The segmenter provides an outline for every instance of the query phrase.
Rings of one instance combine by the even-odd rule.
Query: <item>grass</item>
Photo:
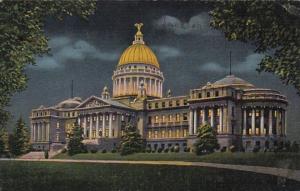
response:
[[[0,161],[0,190],[7,191],[14,190],[23,191],[21,190],[42,191],[53,190],[58,191],[62,190],[66,191],[70,190],[74,191],[79,190],[99,190],[104,191],[108,190],[112,191],[116,190],[121,191],[131,190],[156,191],[162,190],[166,191],[170,190],[174,191],[181,190],[200,190],[204,191],[219,190],[238,190],[249,191],[254,190],[258,191],[263,190],[270,190],[274,191],[285,190],[295,190],[300,187],[300,183],[294,181],[286,180],[272,176],[252,173],[210,168],[190,167],[163,166],[157,165],[153,166],[143,165],[107,164],[73,163],[37,162],[13,161]]]
[[[270,153],[272,152],[264,153],[232,153],[228,152],[222,153],[220,152],[202,156],[197,156],[192,153],[139,153],[131,155],[126,156],[122,156],[118,153],[92,153],[78,154],[70,157],[67,153],[57,155],[55,158],[60,159],[76,159],[99,160],[133,160],[170,161],[193,161],[217,163],[232,164],[254,165],[276,167],[294,169],[300,169],[300,153]]]

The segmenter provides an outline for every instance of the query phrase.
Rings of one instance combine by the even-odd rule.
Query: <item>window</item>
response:
[[[198,98],[202,98],[202,93],[198,93]]]
[[[165,108],[165,102],[162,102],[162,108]]]
[[[180,137],[180,130],[178,129],[176,129],[176,136],[177,138]]]
[[[148,137],[149,139],[152,138],[152,132],[150,130],[148,133]]]
[[[158,103],[155,103],[155,108],[158,108]]]
[[[184,135],[182,136],[186,137],[187,135],[187,129],[184,129],[183,132]]]
[[[159,116],[155,116],[155,123],[158,123],[159,121]]]
[[[180,120],[180,114],[176,114],[176,121],[179,122]]]
[[[148,118],[148,124],[151,124],[152,122],[152,117],[150,115]]]
[[[112,115],[112,120],[115,120],[115,115]]]
[[[158,138],[158,131],[156,129],[154,132],[154,138]]]
[[[207,97],[210,97],[210,92],[207,92]]]
[[[187,116],[189,115],[187,113],[183,113],[183,121],[184,121],[188,120]]]
[[[58,131],[56,134],[56,140],[58,143],[60,139],[60,135]]]
[[[166,122],[165,117],[165,115],[162,115],[162,123],[165,123]]]
[[[176,106],[180,106],[180,100],[176,100]]]
[[[162,130],[161,135],[162,138],[165,138],[165,130]]]
[[[91,121],[90,120],[90,117],[87,117],[87,122]]]
[[[184,99],[184,105],[187,105],[187,101],[188,100]]]
[[[168,132],[168,137],[172,137],[172,130],[170,128]]]
[[[100,118],[101,122],[103,120],[103,116],[101,114]]]
[[[150,109],[152,109],[152,104],[150,102],[148,105],[149,110]]]
[[[218,97],[219,95],[219,91],[215,91],[215,96]]]
[[[106,115],[106,120],[109,120],[109,115]]]
[[[173,121],[172,116],[173,115],[169,115],[169,122],[172,122]]]
[[[124,115],[121,116],[121,121],[124,121],[125,119]]]
[[[169,107],[172,107],[173,106],[172,101],[169,101]]]
[[[56,124],[56,128],[59,129],[60,127],[60,123],[58,121]]]

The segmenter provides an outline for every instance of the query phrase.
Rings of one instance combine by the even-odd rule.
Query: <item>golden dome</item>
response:
[[[157,58],[152,50],[147,46],[145,44],[143,40],[143,35],[140,29],[143,25],[143,23],[136,23],[135,26],[138,30],[136,34],[135,35],[135,40],[134,40],[132,45],[127,48],[122,54],[119,60],[118,66],[120,66],[128,64],[132,64],[136,63],[136,64],[140,63],[145,64],[149,64],[159,68],[159,64]]]
[[[152,65],[158,68],[159,68],[159,64],[157,58],[154,53],[149,47],[144,44],[140,44],[138,43],[130,46],[123,52],[119,60],[118,66],[135,63],[139,63],[148,64]]]

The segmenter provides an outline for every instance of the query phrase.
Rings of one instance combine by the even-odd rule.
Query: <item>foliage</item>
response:
[[[104,150],[103,148],[102,153],[106,153],[107,152],[105,148]]]
[[[228,40],[237,40],[254,45],[256,47],[255,52],[260,53],[265,53],[265,56],[262,60],[259,65],[258,71],[270,72],[276,74],[284,83],[293,85],[298,91],[300,94],[300,9],[300,2],[292,1],[263,1],[255,0],[253,1],[220,1],[216,3],[213,9],[210,13],[212,17],[211,26],[223,32]]]
[[[121,137],[120,148],[121,155],[126,155],[141,152],[145,147],[145,141],[138,132],[135,126],[131,125],[132,124],[127,124],[125,128],[124,135]]]
[[[67,146],[69,155],[73,155],[84,152],[84,146],[82,142],[83,140],[83,131],[81,127],[80,127],[78,123],[76,123],[72,130],[73,131],[70,131],[68,135],[69,137],[69,141]]]
[[[91,149],[90,152],[93,153],[97,153],[98,151],[98,150],[94,148],[95,149]]]
[[[8,104],[12,95],[17,92],[24,90],[26,87],[27,77],[24,71],[27,64],[35,64],[35,58],[49,52],[48,39],[44,30],[45,21],[49,18],[53,18],[62,20],[65,16],[70,16],[75,15],[86,19],[95,10],[95,1],[75,0],[77,1],[52,1],[42,0],[36,1],[20,0],[16,1],[4,0],[0,2],[0,20],[1,24],[0,29],[0,56],[1,54],[0,66],[0,127],[5,125],[8,119],[8,112],[4,109]]]
[[[30,137],[28,129],[25,125],[25,123],[22,118],[21,116],[17,121],[15,129],[14,128],[14,132],[10,137],[10,152],[14,155],[18,156],[19,155],[24,154],[28,152],[30,148]]]
[[[198,155],[210,153],[214,152],[214,150],[219,148],[219,145],[217,139],[215,130],[208,124],[207,123],[198,128],[197,133],[197,138],[198,138],[194,145],[194,152]]]
[[[44,158],[47,159],[49,158],[49,152],[50,151],[46,150],[44,152]]]
[[[0,155],[8,152],[9,150],[8,134],[7,130],[3,128],[0,128]]]

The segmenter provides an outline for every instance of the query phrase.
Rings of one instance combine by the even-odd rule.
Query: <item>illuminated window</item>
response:
[[[100,118],[101,122],[103,120],[103,116],[101,114]]]
[[[187,101],[188,100],[184,99],[184,105],[187,105]]]
[[[115,115],[112,115],[112,120],[115,120]]]
[[[155,116],[155,123],[159,123],[159,116]]]
[[[90,121],[90,117],[88,117],[87,119],[88,123]]]
[[[154,138],[158,138],[158,131],[156,129],[154,132]]]
[[[108,137],[109,135],[109,129],[105,129],[105,137]]]
[[[166,122],[165,117],[165,115],[162,115],[162,123],[165,123]]]
[[[217,116],[220,116],[220,109],[218,107],[217,112]]]
[[[172,137],[172,130],[170,128],[168,132],[168,137]]]
[[[256,112],[255,116],[258,117],[259,117],[259,110],[256,110]]]
[[[58,142],[60,139],[60,135],[58,131],[56,134],[56,141]]]
[[[124,115],[122,115],[121,118],[122,121],[126,120],[125,119]]]
[[[169,115],[169,122],[172,122],[173,120],[173,119],[172,115]]]
[[[148,137],[149,139],[152,138],[152,132],[150,130],[148,133]]]
[[[58,121],[56,124],[56,128],[60,128],[60,123]]]
[[[162,130],[161,134],[162,133],[161,137],[162,135],[162,138],[165,138],[165,130]]]
[[[109,120],[109,115],[106,115],[106,120]]]
[[[180,130],[178,129],[176,129],[176,136],[177,138],[180,137]]]
[[[210,109],[208,113],[209,117],[213,116],[212,115],[212,111]]]
[[[179,122],[180,120],[180,114],[176,114],[176,121]]]
[[[184,129],[183,132],[185,138],[187,135],[187,129]]]

